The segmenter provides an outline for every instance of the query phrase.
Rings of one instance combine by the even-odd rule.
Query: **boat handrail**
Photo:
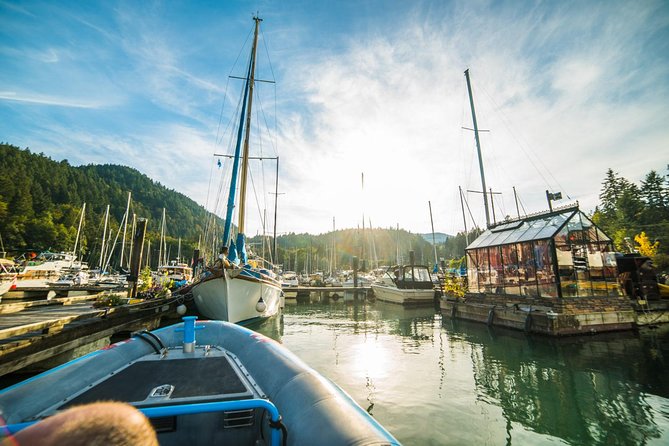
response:
[[[271,440],[269,445],[275,445],[286,444],[287,434],[277,407],[271,401],[258,398],[241,400],[212,402],[171,405],[146,408],[138,408],[147,418],[154,418],[187,415],[206,413],[230,411],[253,409],[266,409],[270,416]],[[14,435],[21,430],[30,426],[41,420],[0,426],[0,431]]]

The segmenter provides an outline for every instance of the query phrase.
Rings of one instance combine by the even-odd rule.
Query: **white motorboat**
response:
[[[396,265],[388,269],[382,278],[382,283],[373,283],[371,287],[375,296],[379,300],[405,305],[420,304],[433,304],[435,296],[434,285],[430,273],[429,267],[422,265]]]

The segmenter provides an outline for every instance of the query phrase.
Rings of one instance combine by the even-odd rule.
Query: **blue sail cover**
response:
[[[238,255],[236,246],[234,241],[230,241],[228,256],[227,257],[229,262],[233,264],[237,264],[238,262]]]
[[[237,235],[237,241],[236,245],[240,260],[242,265],[246,264],[248,260],[247,253],[245,247],[245,236],[242,232]]]

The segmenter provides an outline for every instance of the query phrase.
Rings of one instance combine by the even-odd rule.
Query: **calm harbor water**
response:
[[[431,308],[404,309],[400,306],[381,302],[340,302],[325,304],[296,304],[289,301],[282,317],[271,320],[254,329],[279,341],[307,363],[339,385],[406,445],[530,445],[551,444],[592,445],[669,445],[669,326],[641,332],[562,339],[528,336],[523,333],[442,318]]]

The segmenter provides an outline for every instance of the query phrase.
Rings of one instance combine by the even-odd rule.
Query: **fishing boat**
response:
[[[7,424],[0,432],[12,435],[29,425],[76,405],[105,401],[122,401],[136,407],[151,420],[161,445],[197,445],[224,444],[247,445],[400,445],[398,441],[339,387],[312,369],[276,341],[238,325],[222,321],[197,322],[195,316],[186,316],[183,323],[149,332],[137,332],[131,338],[90,354],[0,391],[0,409]]]
[[[280,281],[270,268],[265,268],[264,260],[250,259],[245,245],[246,194],[248,177],[249,143],[251,132],[251,121],[255,79],[256,55],[259,28],[261,19],[254,17],[255,25],[253,42],[244,88],[230,183],[222,245],[230,250],[227,258],[215,263],[208,268],[196,279],[191,288],[195,304],[199,313],[207,318],[245,324],[268,318],[278,313],[282,302],[282,290]],[[236,241],[231,238],[233,211],[238,206],[238,220]],[[239,189],[238,203],[236,202],[238,185]]]
[[[409,265],[396,265],[389,268],[382,278],[381,283],[373,283],[371,286],[375,299],[404,305],[429,304],[433,304],[435,295],[434,284],[431,276],[429,267],[424,265],[415,265],[412,260]],[[413,252],[410,252],[410,259],[413,260]]]

